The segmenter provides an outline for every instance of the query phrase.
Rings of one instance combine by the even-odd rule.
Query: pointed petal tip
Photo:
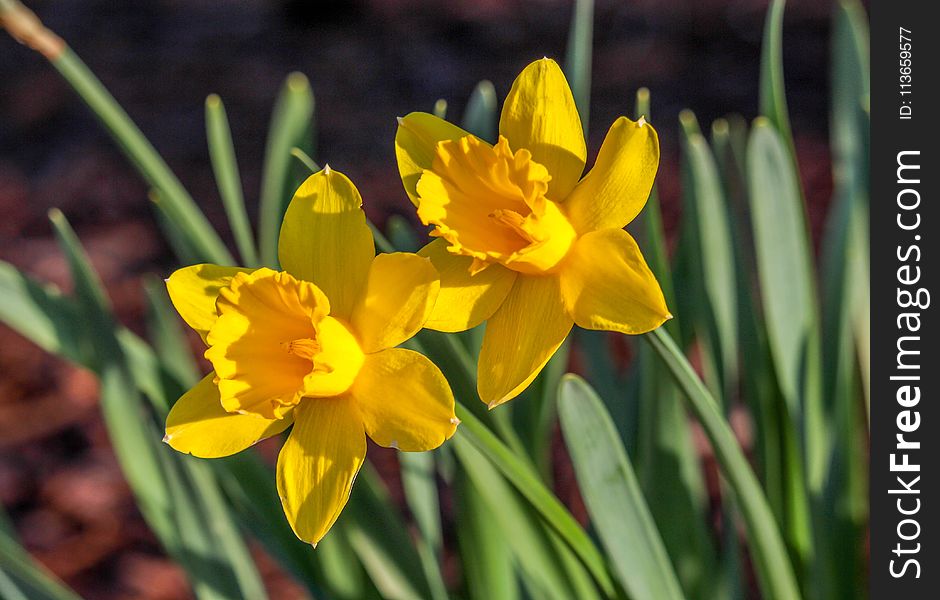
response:
[[[327,162],[324,166],[323,171],[324,175],[328,176],[332,174],[333,171],[328,163]]]
[[[162,439],[162,442],[166,444],[169,444],[172,436],[171,435],[167,433],[167,435],[166,433]]]
[[[403,126],[404,124],[404,117],[398,116],[397,115],[396,119],[399,126]]]
[[[647,124],[647,121],[644,114],[644,116],[640,116],[640,117],[637,122],[637,127],[642,127]]]
[[[449,418],[449,422],[454,425],[456,426],[460,424],[461,422],[460,418],[454,417],[450,419]]]

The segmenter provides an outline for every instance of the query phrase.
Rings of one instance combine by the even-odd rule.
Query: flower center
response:
[[[287,346],[287,351],[292,354],[312,361],[314,356],[319,353],[321,346],[316,340],[307,338],[290,341]]]
[[[329,315],[329,301],[313,283],[298,280],[285,272],[260,269],[254,272],[237,274],[229,286],[221,290],[216,304],[220,316],[207,335],[209,347],[205,355],[215,368],[223,407],[230,412],[251,412],[270,418],[280,418],[304,397],[328,397],[342,394],[351,386],[364,360],[364,355],[356,340],[343,323]]]
[[[546,197],[551,176],[544,166],[532,160],[530,152],[524,149],[512,152],[506,139],[502,135],[494,147],[471,135],[459,139],[438,142],[431,169],[424,171],[417,184],[419,201],[418,215],[424,223],[436,226],[432,235],[443,237],[450,243],[449,250],[453,253],[475,257],[472,271],[478,271],[495,262],[520,272],[534,274],[549,272],[564,258],[576,238],[576,232],[559,205]]]

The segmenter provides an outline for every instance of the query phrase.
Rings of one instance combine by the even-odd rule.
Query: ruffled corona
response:
[[[431,170],[425,170],[417,183],[418,215],[422,222],[436,226],[433,235],[447,239],[450,253],[474,257],[470,269],[475,274],[495,261],[517,272],[533,274],[550,272],[566,255],[576,237],[575,230],[556,203],[546,197],[551,176],[545,167],[532,159],[531,153],[524,148],[513,153],[506,138],[502,136],[494,147],[472,135],[457,139],[438,142]]]

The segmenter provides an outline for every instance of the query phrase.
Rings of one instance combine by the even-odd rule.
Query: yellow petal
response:
[[[168,293],[174,306],[184,321],[198,333],[205,342],[208,331],[217,319],[216,300],[221,288],[228,286],[233,276],[240,272],[250,272],[251,269],[218,266],[210,264],[201,264],[182,268],[174,272],[166,281]]]
[[[454,255],[447,251],[448,242],[439,238],[418,251],[419,255],[429,258],[440,275],[440,292],[430,317],[425,324],[425,328],[447,332],[463,331],[475,327],[491,316],[501,305],[516,279],[516,272],[497,264],[492,264],[471,276],[471,267],[474,261],[472,257]]]
[[[580,119],[571,90],[563,73],[555,61],[545,58],[529,64],[516,79],[503,105],[499,125],[499,133],[507,138],[514,151],[523,148],[530,150],[533,159],[547,168],[552,177],[549,187],[548,198],[560,202],[570,193],[582,175],[586,159],[586,147]]]
[[[609,228],[620,229],[636,217],[647,201],[659,164],[659,144],[656,130],[642,119],[638,123],[621,116],[612,125],[603,143],[594,166],[574,190],[565,202],[569,218],[579,233]]]
[[[443,140],[456,140],[468,135],[466,131],[446,121],[428,113],[414,112],[400,119],[395,140],[397,162],[404,188],[413,204],[418,205],[416,185],[424,170],[431,168],[436,151],[437,143]]]
[[[478,368],[478,391],[481,399],[492,408],[519,395],[534,379],[564,340],[572,326],[572,319],[565,309],[557,276],[530,276],[520,275],[499,310],[487,322]]]
[[[307,179],[296,192],[286,212],[280,232],[278,252],[281,267],[296,277],[316,284],[329,298],[333,316],[348,319],[366,279],[371,262],[375,255],[372,235],[366,223],[359,192],[346,176],[327,167]]]
[[[177,401],[171,409],[166,422],[166,436],[163,440],[176,450],[202,458],[217,458],[231,455],[251,446],[261,440],[279,433],[288,427],[293,420],[290,414],[281,419],[269,420],[253,414],[238,414],[226,412],[222,406],[218,389],[214,382],[215,373],[210,373]]]
[[[567,307],[579,326],[588,329],[616,331],[628,334],[641,334],[656,328],[671,316],[666,306],[661,288],[646,263],[635,241],[626,231],[619,229],[608,229],[587,234],[576,243],[565,262],[561,274],[562,290]]]
[[[392,348],[368,356],[350,393],[356,401],[369,437],[381,446],[397,448],[404,451],[426,451],[436,448],[452,436],[458,423],[454,410],[455,404],[454,397],[448,383],[439,369],[423,355],[406,349]]]
[[[290,435],[280,452],[277,463],[277,487],[287,519],[298,538],[315,546],[329,530],[347,502],[355,478],[363,462],[366,451],[366,440],[361,419],[352,400],[347,397],[309,399],[294,410],[295,423]]]
[[[357,335],[363,351],[368,353],[396,346],[415,335],[426,322],[437,299],[440,284],[437,272],[428,259],[409,253],[379,254],[374,260],[370,269],[366,286],[352,315],[351,323]]]

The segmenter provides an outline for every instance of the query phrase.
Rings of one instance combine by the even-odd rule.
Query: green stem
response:
[[[719,405],[706,388],[670,336],[662,327],[644,336],[668,369],[688,400],[688,405],[702,426],[712,446],[722,474],[734,495],[748,532],[751,552],[764,596],[776,600],[798,600],[800,596],[794,572],[773,514],[757,480],[730,427],[723,417]]]

